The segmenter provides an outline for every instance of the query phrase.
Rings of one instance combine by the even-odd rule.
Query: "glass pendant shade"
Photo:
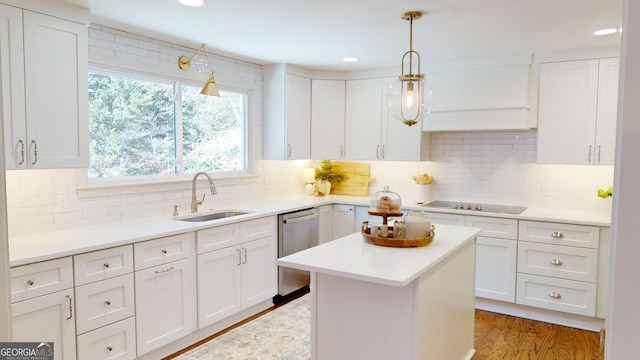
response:
[[[424,78],[412,79],[400,78],[400,77],[389,85],[387,96],[388,109],[390,114],[395,118],[410,126],[414,125],[432,112],[432,97],[433,92],[430,84]]]

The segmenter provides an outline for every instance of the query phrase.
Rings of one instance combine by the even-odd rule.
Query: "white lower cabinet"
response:
[[[54,358],[67,360],[76,358],[75,320],[73,310],[74,301],[73,288],[62,291],[11,304],[13,340],[17,342],[54,342]]]
[[[476,267],[475,296],[514,303],[515,301],[516,285],[516,267],[517,243],[515,240],[494,238],[479,236],[476,241]]]
[[[134,298],[134,280],[131,274],[125,275],[77,287],[75,290],[76,299],[77,333],[81,334],[129,317],[134,316],[135,311]]]
[[[137,357],[135,338],[135,311],[133,247],[128,245],[75,255],[73,258],[75,283],[76,311],[77,355],[79,360],[108,359],[129,360]]]
[[[600,234],[599,227],[558,223],[527,221],[520,221],[519,231],[517,289],[516,303],[520,304],[592,317],[596,316],[596,304],[598,296],[598,267]]]
[[[518,273],[517,297],[516,301],[518,304],[531,306],[581,315],[595,317],[597,284],[584,282]]]
[[[21,342],[54,342],[54,359],[72,360],[76,359],[76,337],[74,308],[75,304],[73,286],[73,269],[71,257],[57,259],[11,268],[11,283],[12,341]]]
[[[333,240],[333,205],[324,205],[317,208],[319,217],[318,224],[318,244],[322,244]]]
[[[332,231],[333,239],[335,239],[351,234],[355,232],[354,226],[355,216],[355,206],[349,205],[335,204],[333,206],[332,227]]]
[[[475,295],[481,297],[515,303],[516,287],[516,270],[517,250],[518,220],[512,219],[477,216],[466,216],[465,222],[467,226],[483,228],[476,241],[476,282]]]
[[[143,242],[134,244],[135,274],[135,307],[137,354],[140,356],[189,334],[196,329],[196,303],[195,244],[195,233],[186,233]],[[156,266],[147,267],[151,264]]]
[[[197,232],[198,249],[202,249],[201,243],[217,243],[216,237],[223,236],[228,239],[224,242],[238,244],[217,250],[199,253],[197,257],[198,317],[198,328],[203,328],[236,313],[273,297],[277,292],[277,268],[275,260],[277,256],[276,237],[276,224],[275,217],[268,217],[231,225],[238,228],[238,231],[227,231],[223,233],[210,232],[208,228]],[[235,241],[229,241],[227,236],[231,233],[237,234]]]
[[[135,318],[131,317],[124,320],[99,328],[95,330],[78,336],[77,341],[77,351],[79,359],[102,360],[130,360],[136,358],[135,323]]]

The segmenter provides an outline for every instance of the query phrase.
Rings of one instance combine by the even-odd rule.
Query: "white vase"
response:
[[[314,187],[314,196],[326,196],[330,194],[331,188],[331,183],[328,181],[323,180],[319,180],[315,182]]]

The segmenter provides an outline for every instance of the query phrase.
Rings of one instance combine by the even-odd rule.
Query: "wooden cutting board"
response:
[[[332,187],[330,193],[338,195],[368,196],[368,187],[370,182],[375,182],[375,179],[370,178],[370,164],[366,163],[350,162],[334,162],[334,169],[338,172],[345,174],[347,178],[338,184]]]

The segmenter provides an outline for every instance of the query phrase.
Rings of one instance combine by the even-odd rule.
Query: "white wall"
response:
[[[640,2],[625,0],[623,14],[623,28],[619,109],[614,202],[615,206],[612,221],[612,240],[610,282],[610,295],[608,303],[608,328],[605,347],[605,359],[615,360],[638,359],[638,339],[640,339],[640,311],[638,307],[640,303],[640,263],[637,258],[640,254],[640,242],[638,238],[638,219],[640,219],[640,192],[637,187],[640,182],[640,168],[638,164],[638,154],[640,154],[640,104],[637,99],[640,92],[640,24],[637,20],[640,16]]]
[[[610,213],[611,199],[601,199],[596,196],[596,188],[612,186],[613,166],[535,165],[537,134],[535,130],[527,132],[469,132],[432,134],[432,162],[371,162],[372,176],[378,181],[370,186],[370,193],[381,190],[386,184],[408,201],[416,194],[411,175],[426,172],[435,176],[434,197],[444,200],[495,203],[594,211]],[[76,169],[56,170],[24,170],[7,172],[9,233],[13,236],[148,216],[171,215],[175,203],[183,213],[189,209],[190,189],[143,194],[123,195],[86,199],[79,199],[76,194],[77,178]],[[260,66],[220,56],[210,56],[219,83],[242,80],[257,87],[253,139],[256,158],[255,172],[259,177],[257,182],[245,184],[223,185],[216,184],[218,192],[216,196],[207,196],[202,208],[216,207],[220,203],[259,197],[280,196],[303,192],[301,168],[309,166],[310,161],[261,161],[262,137],[262,116],[261,111],[262,72]],[[114,58],[154,66],[175,68],[180,55],[192,53],[196,50],[92,24],[89,30],[90,58]]]

